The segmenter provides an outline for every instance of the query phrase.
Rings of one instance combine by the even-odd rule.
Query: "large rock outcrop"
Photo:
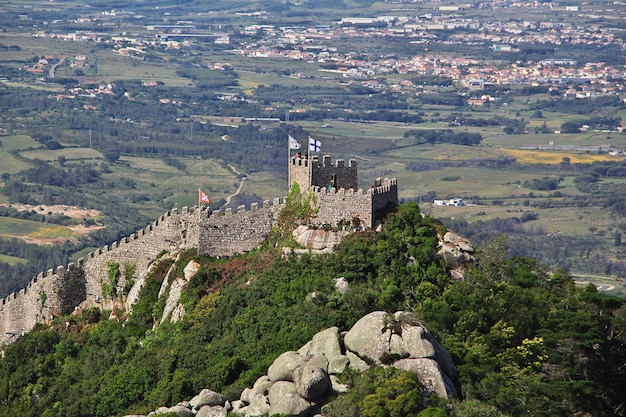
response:
[[[322,250],[326,249],[329,251],[335,251],[343,238],[350,233],[347,231],[339,231],[319,229],[312,229],[305,225],[300,225],[293,232],[293,236],[297,243],[301,246],[315,250]]]
[[[442,236],[439,236],[439,248],[438,255],[443,257],[447,262],[451,276],[457,279],[463,279],[465,276],[465,267],[466,265],[475,263],[474,250],[469,240],[453,232],[449,231]]]
[[[168,319],[173,322],[179,321],[183,317],[185,312],[183,304],[179,304],[180,297],[183,291],[187,286],[192,277],[196,274],[200,267],[200,264],[192,260],[183,268],[183,277],[176,277],[170,285],[171,275],[175,270],[175,264],[173,264],[162,283],[159,293],[158,298],[160,298],[166,294],[168,295],[161,319],[161,324]]]
[[[373,312],[360,319],[344,337],[346,349],[378,365],[386,363],[398,368],[415,372],[426,389],[444,398],[457,397],[456,389],[452,381],[456,376],[457,371],[450,355],[432,336],[424,326],[420,325],[415,315],[403,312],[398,312],[392,315],[385,312]]]
[[[297,351],[288,351],[278,356],[268,369],[267,375],[260,376],[252,387],[244,389],[239,400],[229,403],[224,396],[206,389],[187,402],[182,402],[172,407],[162,407],[150,413],[149,417],[167,413],[174,413],[180,417],[224,417],[229,413],[246,417],[273,415],[300,417],[319,415],[321,406],[326,403],[329,396],[345,393],[349,388],[337,382],[337,375],[349,367],[361,372],[375,366],[390,366],[416,373],[425,390],[425,395],[436,394],[445,398],[457,397],[454,381],[456,377],[456,368],[449,353],[439,344],[413,314],[404,312],[392,314],[378,311],[363,316],[343,337],[336,326],[321,331]]]
[[[319,405],[325,403],[327,396],[343,393],[347,388],[336,383],[336,375],[342,372],[347,366],[362,371],[374,366],[391,366],[416,373],[428,393],[434,393],[445,398],[457,397],[457,391],[453,382],[456,377],[456,368],[449,353],[439,344],[413,314],[402,312],[393,314],[377,311],[364,316],[342,338],[337,327],[326,329],[318,333],[296,352],[292,351],[281,354],[268,369],[268,374],[258,379],[252,388],[245,389],[239,400],[234,402],[232,412],[246,417],[259,416],[269,413],[291,416],[307,416],[319,409]]]

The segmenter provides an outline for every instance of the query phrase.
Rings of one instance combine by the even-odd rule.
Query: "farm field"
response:
[[[7,152],[3,151],[0,147],[0,161],[1,159],[0,168],[0,174],[5,173],[16,173],[21,171],[29,167],[29,164],[22,161]]]
[[[103,159],[102,153],[94,149],[74,147],[69,147],[57,150],[39,149],[28,151],[24,151],[20,152],[20,155],[30,160],[53,161],[57,161],[60,157],[64,157],[68,162],[101,160]]]
[[[9,218],[4,218],[0,217],[0,235],[7,237],[21,237],[25,239],[37,241],[39,239],[66,239],[72,237],[74,234],[70,228],[57,225],[43,224],[39,222]]]

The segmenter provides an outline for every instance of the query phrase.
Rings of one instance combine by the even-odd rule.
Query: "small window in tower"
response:
[[[336,188],[336,182],[337,178],[336,174],[332,174],[334,175],[331,175],[331,182],[330,184],[331,186]]]

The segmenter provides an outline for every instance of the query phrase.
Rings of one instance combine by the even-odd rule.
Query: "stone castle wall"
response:
[[[396,205],[398,201],[398,193],[396,179],[376,180],[376,184],[366,191],[350,189],[329,190],[325,187],[313,187],[316,203],[319,209],[311,223],[317,226],[329,225],[335,227],[340,224],[358,226],[371,229],[376,227],[376,222],[382,219],[377,217],[377,213],[386,208],[390,204]]]
[[[88,254],[84,267],[86,278],[86,287],[87,297],[80,307],[97,306],[108,309],[112,308],[112,300],[104,297],[102,291],[102,282],[109,282],[108,273],[108,262],[115,262],[119,264],[120,270],[120,277],[116,289],[119,294],[126,284],[124,271],[125,265],[134,265],[136,269],[135,276],[143,273],[162,251],[196,247],[198,241],[197,224],[209,214],[205,211],[198,213],[197,209],[190,209],[183,207],[180,214],[176,208],[166,213],[147,227],[119,241]]]
[[[180,213],[177,209],[171,210],[140,231],[88,254],[86,259],[80,258],[77,265],[84,270],[83,301],[74,305],[82,309],[95,306],[105,309],[113,309],[113,298],[103,296],[102,283],[109,283],[109,261],[119,264],[120,274],[115,291],[120,294],[126,284],[124,276],[125,265],[135,265],[135,276],[142,275],[161,252],[181,249],[198,248],[200,253],[218,256],[227,256],[248,251],[257,247],[269,233],[283,205],[278,198],[271,204],[266,201],[261,209],[254,203],[249,211],[241,205],[235,214],[228,208],[224,213],[203,211],[183,207]],[[0,345],[11,343],[23,334],[33,329],[37,322],[50,322],[52,318],[61,314],[68,301],[60,297],[68,297],[60,289],[67,268],[60,266],[55,273],[52,269],[33,278],[27,287],[0,300]],[[74,264],[70,264],[67,269],[75,268]]]
[[[334,165],[331,162],[331,156],[325,155],[320,165],[318,158],[313,157],[311,175],[311,185],[315,186],[324,187],[331,185],[336,189],[358,189],[358,183],[357,164],[356,160],[350,160],[348,166],[345,165],[345,161],[340,159],[336,161]]]
[[[239,206],[236,213],[229,209],[213,212],[211,216],[200,223],[199,232],[198,253],[216,256],[227,256],[239,253],[244,253],[254,249],[265,239],[276,222],[278,215],[285,203],[276,198],[272,203],[266,200],[260,208],[256,202],[252,204],[249,211],[246,211],[245,206]]]
[[[290,190],[294,183],[298,183],[302,192],[308,189],[309,180],[310,172],[309,160],[305,158],[297,156],[293,158],[290,158],[289,173],[289,188]]]
[[[272,204],[266,200],[260,208],[255,202],[248,211],[243,205],[234,212],[230,209],[211,213],[183,207],[181,211],[174,209],[166,213],[147,227],[131,235],[88,254],[87,259],[79,259],[76,266],[72,264],[42,273],[31,280],[27,287],[0,300],[0,345],[11,343],[23,334],[33,329],[37,322],[48,322],[55,316],[66,314],[68,308],[83,308],[95,306],[105,309],[113,309],[113,298],[103,296],[102,283],[108,283],[109,261],[119,264],[120,274],[116,289],[119,295],[125,287],[124,269],[126,264],[134,265],[136,277],[141,276],[162,251],[197,248],[199,253],[215,256],[228,256],[253,250],[264,240],[277,220],[280,211],[285,203],[279,199],[274,199]],[[384,179],[366,191],[350,189],[329,190],[325,187],[312,188],[319,210],[312,224],[336,226],[340,223],[351,224],[354,218],[358,218],[362,226],[368,228],[375,227],[376,212],[390,203],[398,204],[396,181]],[[84,283],[67,285],[66,280],[75,279],[75,274],[67,273],[74,268],[79,268],[85,273],[80,275]],[[85,298],[77,303],[77,295]],[[71,291],[63,290],[70,287]]]
[[[198,223],[201,218],[197,211],[183,207],[181,214],[175,209],[166,213],[143,230],[88,254],[87,259],[79,258],[77,267],[84,269],[83,301],[79,304],[72,300],[72,304],[81,308],[96,306],[107,309],[113,308],[113,300],[103,297],[102,288],[102,280],[108,281],[108,262],[117,262],[120,267],[120,278],[116,289],[120,294],[126,283],[124,277],[124,264],[135,264],[137,276],[145,271],[158,254],[164,250],[181,249],[198,246]],[[61,315],[68,304],[67,297],[76,298],[75,292],[70,295],[61,290],[64,286],[63,280],[67,278],[66,271],[76,267],[71,263],[67,269],[61,266],[55,272],[51,269],[45,274],[41,273],[30,281],[27,287],[0,300],[0,345],[14,341],[23,333],[31,330],[39,322],[48,322],[55,316]]]
[[[397,206],[399,202],[397,180],[394,178],[390,179],[386,178],[384,180],[376,179],[374,186],[370,187],[369,193],[372,195],[372,212],[375,217],[378,217],[378,214],[386,210],[388,210],[390,205]],[[378,221],[383,219],[377,218]],[[371,228],[375,227],[374,223]]]
[[[12,293],[0,301],[0,345],[13,342],[22,335],[32,329],[37,322],[44,322],[61,313],[63,301],[58,296],[63,285],[62,280],[66,271],[74,269],[74,264],[70,263],[67,267],[59,266],[56,271],[49,269],[45,275],[41,273],[30,281],[27,286],[16,293]]]

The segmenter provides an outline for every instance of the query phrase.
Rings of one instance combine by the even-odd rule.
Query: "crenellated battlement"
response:
[[[246,212],[254,212],[260,209],[269,209],[278,207],[279,208],[285,204],[285,200],[281,200],[280,198],[276,198],[271,202],[268,200],[264,200],[259,208],[259,202],[252,203],[248,210],[245,205],[239,205],[234,212],[232,208],[227,208],[223,210],[215,210],[211,212],[211,216],[228,216],[240,214],[244,216]]]
[[[393,192],[394,188],[397,193],[397,180],[394,178],[390,179],[385,177],[382,181],[380,178],[377,178],[374,185],[369,188],[368,192],[377,195]]]
[[[331,156],[327,155],[323,156],[321,161],[318,155],[309,156],[298,154],[294,157],[290,158],[289,171],[289,187],[291,188],[293,184],[298,183],[302,192],[306,191],[313,187],[330,187],[338,189],[358,189],[358,180],[357,161],[351,158],[346,166],[344,159],[339,159],[332,163]]]
[[[68,288],[68,278],[70,274],[83,264],[79,261],[77,265],[71,262],[66,266],[58,266],[54,269],[49,269],[32,278],[26,287],[15,293],[12,293],[0,300],[0,345],[14,342],[23,334],[29,331],[39,322],[49,322],[54,316],[58,316],[68,304],[58,294],[65,294],[69,292],[60,290]]]
[[[285,204],[285,199],[275,198],[272,202],[265,200],[260,207],[258,203],[253,203],[248,210],[245,206],[239,206],[236,212],[229,208],[215,211],[209,217],[198,224],[198,252],[215,256],[229,256],[234,254],[247,252],[258,247],[269,233],[276,222],[278,215]]]
[[[370,229],[375,228],[377,223],[380,219],[378,214],[392,205],[398,205],[398,192],[396,180],[386,178],[382,181],[379,177],[367,190],[359,189],[350,189],[313,186],[310,191],[313,192],[318,210],[315,217],[310,223],[318,226],[329,225],[336,227],[341,224]]]
[[[216,256],[228,256],[253,250],[262,243],[276,223],[280,210],[286,205],[284,197],[250,205],[212,211],[195,207],[172,208],[144,228],[111,244],[98,248],[76,262],[45,271],[32,278],[26,287],[5,297],[0,300],[0,345],[13,342],[22,334],[29,331],[39,322],[48,322],[54,317],[74,308],[80,309],[95,306],[105,309],[113,309],[113,296],[103,294],[103,284],[109,282],[108,271],[112,262],[119,266],[120,275],[114,293],[122,294],[126,285],[126,268],[132,266],[136,283],[133,290],[136,294],[150,265],[162,252],[194,248],[201,254]],[[357,162],[351,158],[347,166],[341,158],[333,163],[330,156],[305,158],[298,156],[290,158],[289,182],[299,182],[302,192],[309,190],[314,194],[313,203],[316,207],[316,214],[310,223],[314,225],[352,225],[367,229],[374,228],[379,220],[378,213],[398,203],[398,189],[396,179],[378,179],[367,189],[358,189]],[[85,277],[78,287],[63,292],[58,289],[68,287],[68,282],[76,282],[75,276]]]
[[[311,191],[315,194],[321,193],[322,194],[330,194],[353,195],[359,195],[368,194],[377,195],[386,194],[392,192],[394,187],[398,188],[396,179],[390,179],[386,178],[382,181],[379,177],[376,181],[375,185],[370,186],[369,190],[357,189],[359,190],[349,189],[347,190],[343,188],[339,189],[326,187],[312,186]]]

